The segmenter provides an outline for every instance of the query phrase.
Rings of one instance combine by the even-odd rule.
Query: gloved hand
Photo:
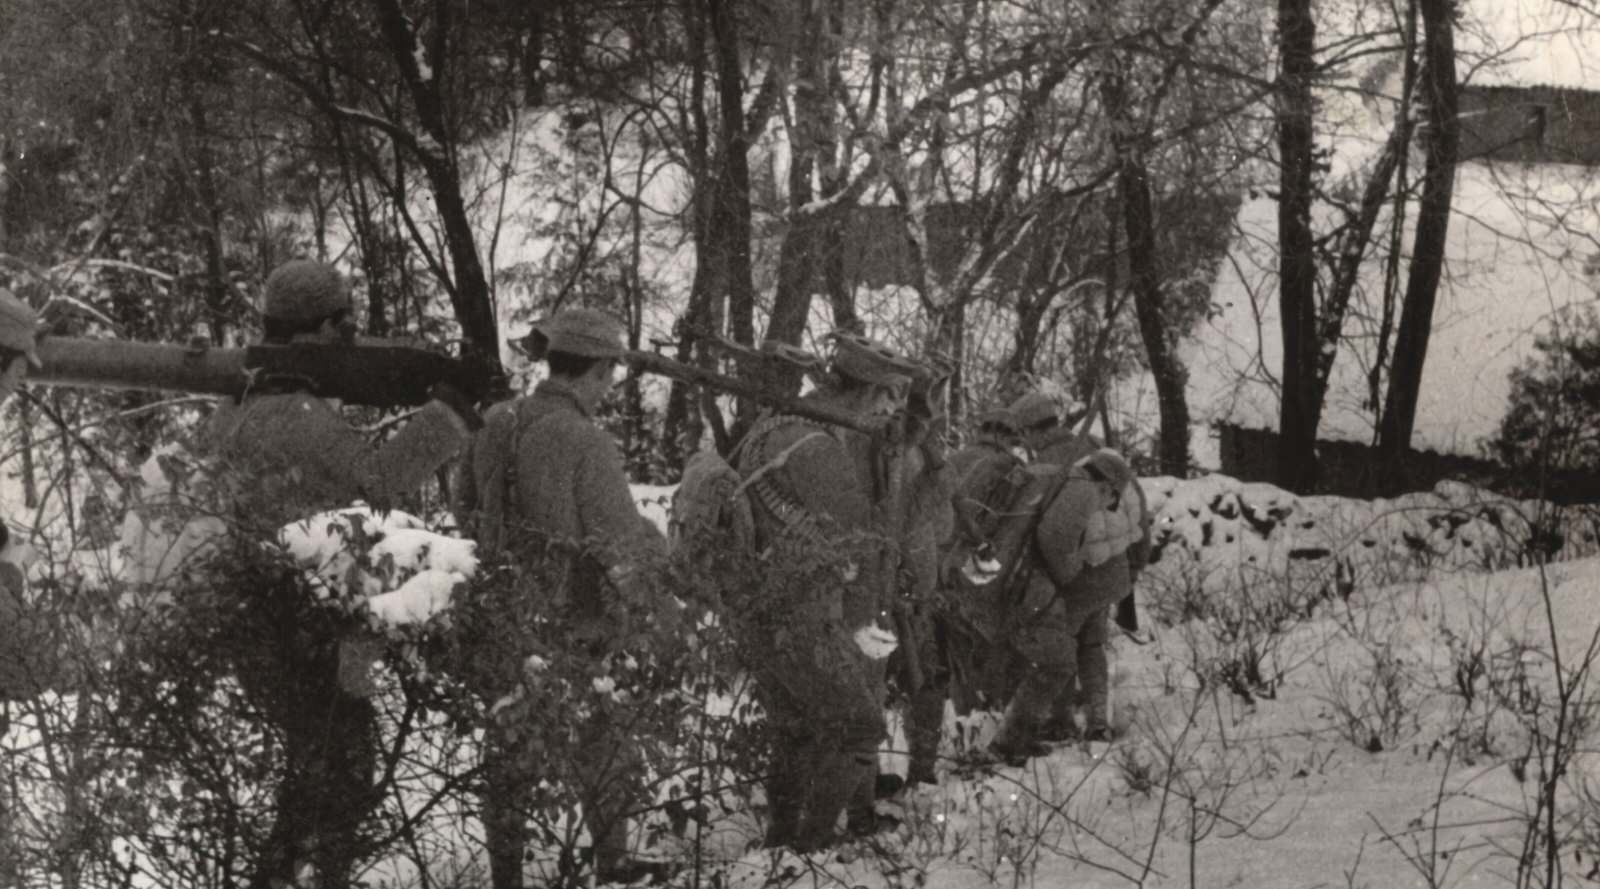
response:
[[[461,418],[469,431],[474,432],[484,427],[484,421],[467,395],[448,382],[439,382],[430,387],[428,391],[430,399],[440,402],[453,411]]]

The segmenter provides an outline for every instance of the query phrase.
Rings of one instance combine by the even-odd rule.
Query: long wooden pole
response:
[[[690,385],[703,386],[719,392],[750,399],[784,413],[871,434],[881,428],[881,424],[853,412],[799,398],[777,395],[748,380],[727,376],[702,368],[682,363],[655,353],[635,350],[626,353],[623,360],[636,371],[668,377]]]
[[[253,386],[269,385],[275,380],[303,380],[306,391],[356,404],[383,406],[423,404],[432,382],[450,382],[477,396],[469,369],[457,359],[415,347],[365,343],[348,346],[305,344],[227,348],[48,336],[38,346],[43,367],[33,369],[26,380],[34,384],[110,389],[167,391],[239,397]],[[625,353],[624,361],[637,372],[654,374],[755,401],[785,413],[863,432],[875,432],[882,424],[841,408],[772,393],[756,383],[680,362],[655,353],[635,350]]]

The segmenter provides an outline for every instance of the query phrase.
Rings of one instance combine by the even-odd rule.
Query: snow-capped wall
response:
[[[1437,570],[1490,570],[1531,562],[1536,551],[1548,552],[1557,560],[1597,553],[1597,511],[1581,507],[1559,508],[1542,502],[1513,500],[1457,482],[1444,482],[1431,491],[1372,501],[1326,496],[1300,497],[1269,484],[1240,482],[1227,476],[1213,475],[1191,480],[1162,477],[1140,479],[1154,516],[1152,565],[1146,571],[1149,583],[1187,583],[1209,588],[1240,582],[1242,573],[1268,579],[1380,584],[1416,578]]]

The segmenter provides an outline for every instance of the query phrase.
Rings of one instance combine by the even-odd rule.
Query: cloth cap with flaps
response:
[[[619,321],[604,312],[589,308],[575,308],[564,310],[535,322],[530,332],[517,341],[517,345],[534,360],[542,360],[549,352],[559,352],[588,358],[607,359],[621,358],[625,354],[624,344],[625,332]]]
[[[1119,491],[1125,489],[1134,479],[1134,473],[1129,463],[1120,453],[1109,448],[1100,448],[1081,460],[1078,465],[1085,467],[1090,473],[1111,483]]]
[[[837,332],[832,335],[835,344],[832,360],[832,369],[841,376],[863,383],[875,385],[907,385],[928,372],[919,365],[898,355],[887,345],[858,334]]]
[[[1060,421],[1060,411],[1055,401],[1041,392],[1029,392],[1020,397],[1010,405],[1009,410],[1018,429],[1028,429],[1050,421]]]
[[[995,429],[1014,434],[1018,429],[1014,416],[1008,408],[993,408],[982,413],[977,417],[979,429]]]

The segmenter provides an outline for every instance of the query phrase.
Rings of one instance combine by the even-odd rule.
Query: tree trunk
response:
[[[450,263],[451,279],[443,281],[465,341],[465,351],[485,361],[496,373],[500,370],[498,332],[485,271],[477,250],[476,237],[466,203],[455,158],[456,137],[444,109],[442,84],[448,76],[445,53],[437,53],[429,60],[433,69],[424,75],[418,57],[422,44],[398,0],[377,0],[378,20],[391,55],[414,103],[420,125],[432,142],[416,145],[416,156],[429,184],[443,232]],[[433,3],[434,21],[430,24],[436,36],[450,33],[449,2]],[[435,38],[435,46],[442,45],[442,38]]]
[[[712,243],[723,253],[729,333],[735,341],[749,345],[754,343],[755,293],[751,254],[752,228],[750,191],[751,185],[748,156],[751,139],[744,110],[744,81],[734,11],[737,5],[729,0],[711,0],[708,8],[716,48],[718,99],[720,112],[719,133],[720,187],[717,191],[717,216],[722,225]]]
[[[1165,295],[1162,290],[1148,171],[1141,152],[1130,150],[1119,159],[1118,187],[1128,248],[1129,284],[1133,295],[1135,312],[1156,387],[1160,420],[1158,457],[1161,473],[1181,478],[1187,476],[1191,468],[1189,445],[1190,417],[1186,402],[1187,370],[1177,353],[1165,306]],[[1114,318],[1107,318],[1106,324],[1114,324]]]
[[[197,217],[196,229],[207,268],[203,287],[207,330],[212,343],[226,345],[227,320],[233,313],[229,311],[229,289],[221,230],[223,215],[215,179],[215,157],[210,148],[207,115],[198,87],[192,79],[185,77],[184,90],[191,126],[187,139],[198,206],[193,208]]]
[[[688,108],[690,123],[688,159],[694,190],[691,206],[691,225],[694,236],[696,266],[686,310],[676,323],[677,361],[688,364],[695,360],[697,337],[711,322],[711,301],[716,290],[712,276],[719,274],[711,247],[711,217],[721,176],[711,171],[709,156],[710,128],[706,112],[707,16],[702,4],[696,0],[682,0],[690,69],[689,80],[691,94]],[[663,457],[670,473],[680,473],[690,453],[697,447],[703,432],[692,387],[676,379],[671,385],[664,420]]]
[[[1318,351],[1313,399],[1309,407],[1309,424],[1315,429],[1319,424],[1333,365],[1343,338],[1343,325],[1355,284],[1380,212],[1386,200],[1390,186],[1410,139],[1411,125],[1402,117],[1396,124],[1368,180],[1355,217],[1349,220],[1334,252],[1334,264],[1326,298],[1318,322]]]
[[[1160,427],[1157,455],[1161,474],[1186,478],[1191,468],[1189,445],[1190,419],[1187,404],[1187,370],[1176,351],[1176,339],[1166,312],[1166,299],[1163,289],[1148,165],[1143,136],[1135,124],[1124,74],[1119,68],[1120,61],[1113,55],[1102,75],[1101,94],[1106,110],[1112,147],[1116,158],[1116,183],[1123,232],[1127,242],[1128,285],[1133,298],[1136,317],[1157,392]],[[1116,318],[1107,316],[1102,333],[1109,337]],[[1108,385],[1110,374],[1095,373],[1100,385]]]
[[[1453,38],[1454,0],[1420,0],[1425,35],[1422,85],[1427,99],[1428,129],[1422,194],[1419,201],[1417,226],[1385,404],[1379,428],[1378,458],[1387,471],[1384,487],[1393,493],[1403,481],[1403,463],[1414,428],[1418,396],[1432,325],[1434,308],[1443,267],[1459,145],[1458,101]]]
[[[806,209],[816,195],[812,182],[822,151],[832,149],[834,137],[833,104],[825,89],[827,73],[825,54],[830,51],[829,13],[822,3],[810,3],[797,13],[799,32],[794,61],[793,123],[791,130],[791,159],[788,180],[789,225],[781,245],[773,307],[766,335],[767,340],[799,345],[807,326],[820,252],[822,228],[825,214]],[[771,367],[764,370],[771,378],[768,382],[777,392],[797,393],[801,380],[800,374],[785,368]]]
[[[1276,112],[1280,161],[1279,238],[1280,311],[1283,352],[1278,469],[1278,485],[1298,493],[1310,493],[1316,482],[1316,420],[1311,408],[1315,400],[1317,346],[1314,245],[1311,227],[1313,188],[1313,89],[1315,28],[1310,0],[1278,0],[1278,21],[1280,64]]]

